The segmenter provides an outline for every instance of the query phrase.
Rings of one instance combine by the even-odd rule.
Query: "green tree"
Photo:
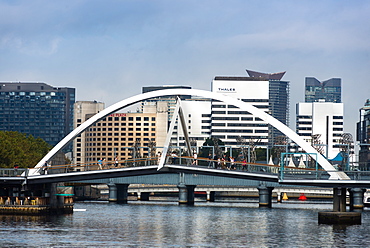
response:
[[[22,133],[10,131],[0,131],[0,167],[5,168],[12,168],[16,164],[21,168],[34,167],[48,152],[53,147],[40,138],[35,138],[31,135],[29,135]]]
[[[211,147],[213,147],[214,147],[214,152],[216,156],[221,157],[223,153],[223,151],[220,146],[224,146],[224,142],[221,140],[217,138],[207,138],[203,144],[204,148],[203,146],[200,151],[199,157],[208,157],[208,154],[213,152]],[[206,147],[209,146],[211,146],[210,147]]]

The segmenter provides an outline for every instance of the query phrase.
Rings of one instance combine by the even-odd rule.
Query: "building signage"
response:
[[[218,92],[223,92],[232,93],[236,93],[236,89],[234,88],[227,88],[229,87],[223,88],[219,87],[218,90]]]
[[[109,117],[125,117],[128,115],[125,113],[116,113],[109,115]]]

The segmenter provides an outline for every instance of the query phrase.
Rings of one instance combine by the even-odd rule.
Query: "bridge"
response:
[[[0,185],[19,185],[23,188],[33,189],[37,186],[44,185],[42,189],[37,190],[50,196],[52,190],[49,185],[65,182],[72,182],[83,181],[162,174],[179,174],[179,180],[178,184],[180,201],[191,202],[191,193],[196,185],[187,185],[183,180],[185,174],[196,174],[217,177],[224,177],[236,179],[253,180],[261,182],[260,193],[260,205],[271,206],[271,187],[266,187],[264,182],[272,182],[281,185],[295,185],[329,187],[334,188],[334,196],[338,198],[334,203],[334,210],[345,211],[345,195],[346,188],[361,188],[361,190],[355,190],[352,199],[354,207],[361,204],[364,189],[370,185],[370,177],[366,172],[354,171],[338,171],[330,164],[328,160],[319,153],[301,137],[288,127],[270,115],[248,103],[220,94],[201,90],[185,89],[171,89],[150,92],[131,97],[115,104],[98,113],[83,123],[69,134],[61,141],[33,168],[23,171],[18,169],[16,176],[8,176],[14,172],[3,171],[3,176],[0,175]],[[182,113],[181,100],[178,99],[159,162],[154,158],[148,158],[144,161],[124,161],[120,163],[133,165],[119,168],[111,168],[103,170],[91,170],[77,171],[71,170],[71,166],[56,166],[47,169],[58,173],[41,174],[45,161],[48,161],[75,138],[92,125],[107,116],[124,108],[144,100],[157,97],[175,95],[193,95],[216,100],[238,107],[240,110],[247,111],[270,124],[288,137],[303,149],[310,158],[316,161],[319,167],[315,168],[293,168],[285,164],[283,160],[280,166],[268,164],[244,163],[236,163],[231,167],[212,168],[191,165],[193,158],[192,149],[186,128],[184,117]],[[177,119],[181,123],[188,154],[182,158],[183,163],[169,163],[168,151],[170,150],[169,142]],[[126,201],[127,187],[121,185],[117,191],[112,185],[112,196],[116,197],[118,201]],[[216,161],[205,161],[209,163],[216,163]]]

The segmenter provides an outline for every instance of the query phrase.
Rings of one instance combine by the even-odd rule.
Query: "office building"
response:
[[[366,170],[366,171],[370,170],[370,98],[369,100],[368,98],[363,107],[359,109],[360,115],[360,120],[357,124],[357,128],[356,139],[360,143],[359,158],[359,164],[360,170]]]
[[[306,77],[305,80],[305,102],[316,102],[324,98],[325,102],[330,102],[341,103],[341,79],[339,78],[332,78],[328,80],[321,82],[315,78],[313,77]]]
[[[321,149],[324,155],[330,159],[334,158],[341,150],[341,140],[343,133],[343,103],[326,102],[322,99],[317,102],[305,103],[298,103],[296,106],[296,130],[297,134],[303,137],[308,143],[316,143],[316,149]],[[319,137],[317,141],[313,142],[312,137],[314,136]]]
[[[33,82],[0,82],[0,130],[5,131],[16,131],[31,135],[37,138],[41,138],[51,145],[55,145],[73,130],[73,107],[75,100],[75,88],[55,87],[45,83]],[[70,150],[72,146],[68,146],[66,150]]]
[[[187,129],[189,138],[193,146],[201,147],[207,138],[209,138],[211,134],[211,101],[208,99],[193,98],[182,101],[183,113],[185,121],[187,125]],[[171,147],[185,146],[185,141],[183,131],[178,121],[174,132],[171,138]]]
[[[152,145],[159,152],[163,146],[167,132],[167,109],[168,107],[166,102],[159,102],[157,103],[146,103],[143,107],[143,112],[127,113],[114,113],[101,120],[90,127],[79,137],[75,139],[74,144],[75,150],[74,161],[77,165],[94,164],[100,159],[104,158],[107,163],[113,163],[115,157],[117,156],[120,161],[137,157],[139,156],[146,157],[153,155],[148,147]],[[77,102],[75,110],[80,110],[83,115],[76,119],[75,125],[78,126],[101,110],[101,103],[85,102]],[[81,110],[86,106],[88,109]],[[134,147],[138,147],[135,151]]]
[[[245,102],[247,102],[273,116],[286,125],[288,125],[289,115],[289,82],[281,80],[285,72],[268,74],[247,70],[249,77],[245,77],[239,76],[235,77],[227,76],[216,76],[212,82],[212,92],[223,94],[240,99]],[[259,145],[264,146],[268,145],[272,146],[276,138],[282,134],[277,130],[261,119],[252,115],[248,112],[239,110],[234,106],[225,104],[218,101],[212,101],[211,108],[211,112],[212,126],[211,135],[222,140],[227,145],[233,146],[238,145],[236,138],[241,137],[247,140],[252,140]]]

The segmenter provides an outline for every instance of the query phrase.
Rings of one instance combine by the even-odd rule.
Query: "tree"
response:
[[[213,152],[211,147],[214,147],[214,155],[221,157],[223,153],[222,148],[221,150],[220,146],[224,146],[224,142],[217,138],[207,138],[203,144],[204,147],[201,148],[201,151],[199,155],[201,157],[208,157],[208,154]],[[208,146],[210,147],[207,147]]]
[[[26,134],[12,131],[0,131],[0,167],[5,168],[12,168],[16,164],[21,168],[27,168],[34,167],[49,151],[53,147],[40,138],[35,138],[31,135]]]

